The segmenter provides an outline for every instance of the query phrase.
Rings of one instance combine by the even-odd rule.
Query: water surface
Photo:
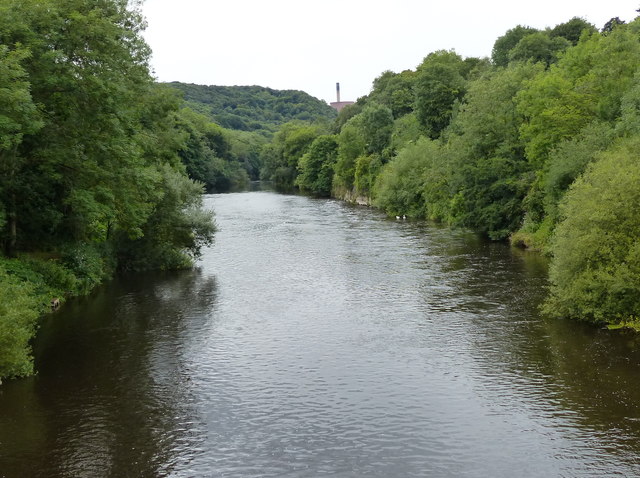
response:
[[[0,477],[217,476],[221,477],[414,476],[461,477],[640,476],[640,386],[640,343],[634,334],[609,332],[579,323],[542,319],[536,310],[544,294],[546,263],[542,257],[484,241],[473,234],[405,221],[390,220],[375,211],[338,202],[261,192],[208,196],[207,205],[215,209],[220,230],[197,270],[174,273],[137,275],[114,281],[87,298],[72,301],[45,320],[35,344],[37,376],[0,386]]]

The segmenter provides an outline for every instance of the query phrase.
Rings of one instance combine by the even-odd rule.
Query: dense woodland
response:
[[[281,92],[259,87],[212,87],[155,83],[149,72],[149,49],[140,36],[145,22],[129,0],[7,0],[0,5],[0,345],[0,378],[32,374],[29,344],[40,315],[50,308],[51,299],[83,294],[118,271],[189,267],[213,237],[216,227],[211,213],[202,209],[202,193],[227,191],[244,187],[250,179],[270,179],[278,188],[368,203],[394,214],[474,229],[494,240],[504,240],[551,255],[551,288],[545,311],[552,315],[619,325],[638,325],[636,315],[640,307],[640,162],[640,19],[626,25],[615,17],[600,29],[578,18],[545,30],[518,25],[496,40],[491,58],[463,58],[452,50],[429,53],[415,70],[384,72],[373,81],[372,92],[336,116],[327,106],[301,92]]]
[[[226,129],[245,131],[254,131],[268,137],[285,123],[293,121],[301,121],[314,122],[323,120],[327,123],[332,122],[336,116],[335,110],[324,102],[301,91],[293,90],[279,90],[258,86],[208,86],[173,82],[168,85],[183,92],[185,102],[190,107],[207,116],[217,124]]]

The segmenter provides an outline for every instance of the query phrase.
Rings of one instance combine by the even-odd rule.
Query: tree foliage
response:
[[[208,148],[198,160],[208,159],[207,153],[221,154],[227,145],[218,130],[180,112],[181,101],[174,92],[154,84],[148,66],[150,50],[142,38],[143,19],[127,0],[8,0],[0,4],[0,239],[6,255],[20,257],[14,261],[4,261],[0,273],[2,311],[0,315],[0,376],[17,376],[31,372],[28,342],[35,329],[35,318],[44,310],[52,295],[85,293],[118,269],[169,268],[188,265],[198,256],[201,246],[211,241],[214,229],[212,214],[201,209],[202,185],[189,180],[179,153],[194,145],[188,143],[198,132],[199,145]],[[30,256],[43,256],[51,259],[32,262]]]
[[[594,162],[585,174],[577,180],[568,193],[562,207],[562,222],[558,225],[552,248],[553,260],[550,272],[551,294],[545,310],[555,315],[602,322],[617,323],[637,319],[640,308],[640,226],[640,165],[637,160],[640,150],[640,140],[635,137],[621,142]]]
[[[261,174],[262,178],[273,182],[278,190],[289,191],[294,188],[300,159],[307,151],[314,140],[325,131],[316,126],[307,123],[297,122],[292,122],[284,125],[276,134],[272,142],[263,151],[264,166]]]
[[[183,92],[185,99],[190,107],[203,114],[211,120],[226,129],[272,133],[286,123],[297,121],[312,122],[322,120],[329,122],[335,119],[336,111],[324,102],[301,91],[293,90],[278,90],[257,86],[209,86],[171,82],[171,86]]]
[[[519,25],[509,30],[505,34],[497,39],[494,44],[492,52],[492,62],[497,66],[502,67],[506,67],[510,60],[509,55],[511,51],[525,36],[538,32],[537,29],[525,26]]]
[[[429,137],[435,140],[448,125],[452,117],[455,103],[463,98],[466,91],[466,80],[463,75],[466,70],[466,66],[462,58],[454,52],[443,50],[429,54],[417,69],[416,90],[416,111],[418,119]]]
[[[225,130],[211,121],[205,116],[195,112],[189,108],[183,108],[178,113],[178,129],[186,135],[186,140],[179,153],[188,175],[191,179],[201,182],[207,192],[226,192],[230,190],[245,188],[249,180],[246,165],[236,159],[232,151],[231,139]]]
[[[298,165],[299,174],[296,180],[297,186],[303,191],[309,192],[315,195],[327,197],[331,194],[333,182],[334,168],[337,158],[338,144],[334,135],[320,135],[311,144],[308,150],[300,159]]]

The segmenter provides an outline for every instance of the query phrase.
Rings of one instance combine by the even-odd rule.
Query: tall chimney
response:
[[[339,82],[337,83],[336,84],[337,102],[340,103],[340,84]]]

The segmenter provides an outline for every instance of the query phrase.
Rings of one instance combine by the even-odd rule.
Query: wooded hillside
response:
[[[311,96],[305,92],[294,90],[279,90],[258,86],[208,86],[173,82],[169,85],[183,92],[186,103],[194,110],[205,115],[222,127],[233,130],[275,132],[280,125],[292,121],[332,121],[336,116],[336,111],[325,102]]]

